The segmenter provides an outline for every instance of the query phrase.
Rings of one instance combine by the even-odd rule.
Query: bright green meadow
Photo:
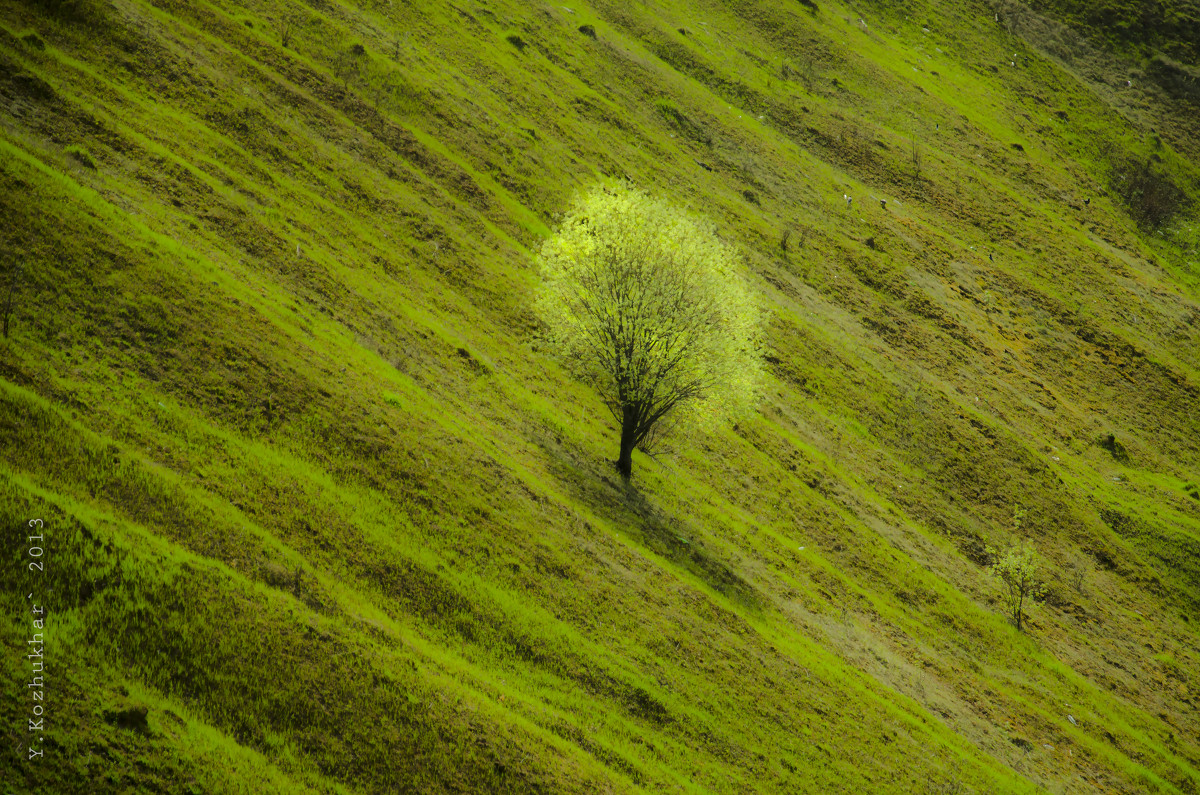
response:
[[[0,650],[0,793],[1200,793],[1200,9],[1193,0],[970,0],[554,0],[29,0],[0,0],[0,372]],[[630,484],[615,473],[618,430],[596,393],[551,356],[536,312],[536,254],[578,191],[620,177],[709,221],[738,250],[766,317],[765,390],[751,415],[654,458],[636,452]],[[1024,538],[1038,551],[1044,590],[1017,631],[987,553]],[[34,632],[44,640],[43,701],[30,689]]]

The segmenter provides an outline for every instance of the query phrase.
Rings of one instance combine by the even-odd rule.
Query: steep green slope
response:
[[[627,792],[1196,792],[1200,785],[1200,497],[1195,409],[1199,383],[1195,115],[1165,94],[1118,95],[1047,48],[1033,11],[1008,25],[993,5],[908,2],[859,8],[827,2],[515,3],[82,1],[0,5],[0,275],[14,296],[9,338],[0,341],[0,514],[9,533],[4,571],[3,785],[11,792]],[[579,186],[618,174],[707,216],[740,248],[770,314],[770,383],[757,416],[662,461],[637,457],[632,487],[614,475],[615,432],[597,398],[539,350],[531,255]],[[1009,542],[1015,506],[1047,564],[1048,593],[1022,634],[1006,620],[985,547]],[[44,741],[29,733],[31,603],[47,605]],[[46,525],[44,572],[31,571],[25,526],[36,517]]]

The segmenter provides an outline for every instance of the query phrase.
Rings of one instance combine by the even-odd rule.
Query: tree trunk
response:
[[[635,437],[637,422],[637,413],[632,407],[626,406],[623,410],[623,419],[621,432],[620,453],[617,462],[617,468],[622,478],[627,481],[631,478],[632,470],[632,454],[637,442]]]

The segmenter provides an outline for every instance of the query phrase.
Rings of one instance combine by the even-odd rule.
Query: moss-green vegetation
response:
[[[1195,792],[1200,785],[1200,450],[1198,446],[1200,114],[1177,94],[1130,92],[1093,66],[1112,56],[1032,15],[1009,26],[992,5],[738,2],[413,3],[67,0],[0,4],[0,290],[15,284],[8,339],[0,339],[0,520],[8,533],[0,573],[4,659],[0,792],[629,792]],[[533,257],[577,189],[603,176],[624,177],[706,217],[742,252],[767,315],[766,393],[754,416],[660,461],[639,458],[629,487],[611,471],[613,429],[600,400],[539,348]],[[1007,618],[986,550],[1013,542],[1012,505],[1043,560],[1045,597],[1019,634]],[[48,606],[45,763],[26,761],[31,594]],[[24,527],[34,517],[45,524],[45,573],[30,572]],[[1140,190],[1121,189],[1124,164],[1146,168]]]

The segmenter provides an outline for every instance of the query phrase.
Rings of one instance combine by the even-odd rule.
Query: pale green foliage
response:
[[[1018,505],[1014,510],[1012,522],[1014,533],[1019,534],[1025,518],[1026,512],[1023,508]]]
[[[1040,567],[1040,560],[1036,551],[1028,541],[1011,544],[1001,553],[990,547],[986,551],[996,560],[991,568],[992,574],[1001,580],[1005,587],[1005,604],[1019,631],[1022,627],[1023,619],[1023,610],[1026,600],[1032,600],[1044,594],[1044,585],[1036,580]],[[1019,527],[1023,512],[1018,511],[1018,515],[1014,517],[1014,524]]]
[[[552,347],[579,375],[595,386],[622,428],[622,461],[634,447],[649,448],[669,429],[711,429],[720,422],[740,416],[754,405],[762,371],[760,311],[743,277],[737,252],[718,238],[712,225],[624,183],[604,184],[580,196],[554,236],[547,240],[538,256],[542,282],[536,308],[546,324]]]

